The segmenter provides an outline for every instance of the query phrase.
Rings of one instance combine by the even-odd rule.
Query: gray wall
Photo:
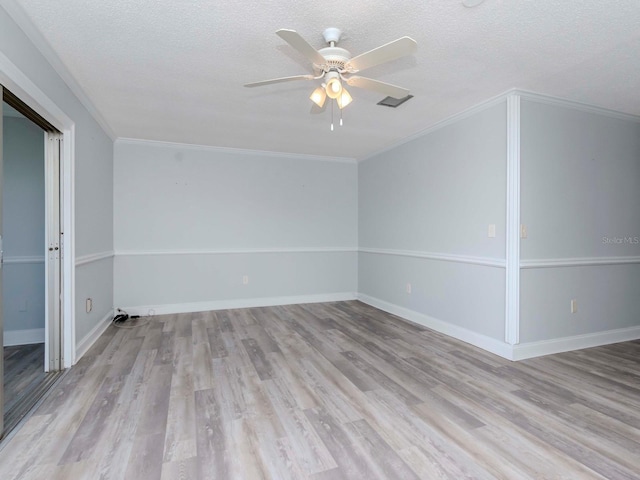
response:
[[[372,297],[499,340],[504,340],[504,268],[417,257],[439,255],[505,262],[506,174],[506,103],[502,102],[365,161],[359,165],[359,243],[361,248],[392,250],[387,253],[359,253],[359,292]],[[496,224],[496,238],[488,238],[488,224]],[[406,294],[406,283],[412,283],[412,294]]]
[[[243,152],[144,142],[117,141],[115,151],[115,237],[116,257],[115,304],[120,307],[156,306],[203,302],[355,292],[357,287],[357,167],[355,163],[312,160],[301,157]],[[249,275],[249,285],[242,285],[243,275]]]
[[[44,270],[45,236],[44,131],[26,118],[4,116],[3,122],[3,177],[2,195],[4,252],[2,305],[5,334],[9,331],[42,329],[42,338],[44,338],[45,292],[45,274]],[[10,335],[5,335],[5,342],[10,339]]]
[[[113,143],[107,135],[62,79],[4,9],[0,7],[0,52],[12,63],[71,119],[75,126],[74,158],[75,162],[75,252],[78,257],[113,250]],[[76,315],[77,341],[81,340],[80,333],[92,330],[101,318],[108,314],[113,303],[113,290],[103,285],[113,285],[113,274],[112,259],[88,263],[77,267],[77,280],[100,308],[95,308],[91,314],[85,314],[84,301],[77,302]],[[0,79],[4,75],[0,70]]]
[[[521,271],[521,343],[610,330],[640,325],[640,264],[581,266],[566,266],[569,262],[588,263],[624,260],[640,256],[640,123],[524,99],[521,106],[521,220],[528,228],[528,238],[521,241],[521,262],[546,264],[548,268],[526,268]],[[570,314],[570,301],[577,299],[578,313]]]

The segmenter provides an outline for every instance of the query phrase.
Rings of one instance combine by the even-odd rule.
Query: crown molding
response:
[[[227,147],[223,147],[162,141],[155,140],[137,139],[125,137],[118,137],[115,142],[116,146],[119,144],[147,146],[161,148],[175,148],[235,155],[247,155],[259,157],[270,157],[274,158],[316,161],[356,164],[357,159],[349,157],[333,157],[316,155],[256,150]]]
[[[512,88],[496,96],[490,98],[450,116],[412,135],[391,144],[375,152],[358,159],[359,162],[363,162],[417,139],[432,133],[440,129],[469,117],[486,109],[506,101],[508,97],[518,96],[523,99],[545,104],[565,107],[589,113],[597,114],[616,119],[640,123],[640,116],[620,112],[593,105],[517,88]]]
[[[494,106],[506,101],[507,98],[514,93],[514,90],[508,90],[508,91],[483,101],[475,105],[443,119],[428,127],[389,145],[380,150],[359,159],[358,162],[363,162],[415,140],[430,134],[438,130],[467,118]]]
[[[640,116],[629,114],[608,109],[598,106],[579,102],[525,90],[514,89],[509,92],[520,96],[522,99],[544,104],[569,108],[588,113],[596,114],[620,120],[628,121],[636,123],[640,123]]]
[[[115,133],[111,127],[91,100],[79,83],[71,73],[51,46],[24,11],[17,1],[13,0],[2,0],[2,6],[55,71],[61,78],[74,95],[104,131],[112,140],[116,139]]]

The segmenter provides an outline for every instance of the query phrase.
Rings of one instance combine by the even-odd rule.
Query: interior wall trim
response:
[[[116,137],[113,130],[80,85],[66,67],[57,54],[40,32],[33,24],[22,8],[17,0],[4,0],[1,5],[25,34],[44,58],[53,68],[67,86],[109,137],[114,141]]]
[[[98,261],[109,258],[114,257],[115,253],[114,251],[106,251],[104,252],[100,252],[76,257],[75,265],[78,266],[89,264]]]
[[[358,251],[363,253],[409,257],[433,260],[478,265],[499,268],[505,268],[506,263],[504,259],[493,258],[489,257],[480,257],[464,255],[448,254],[442,253],[406,250],[371,248],[359,248]]]
[[[542,259],[530,260],[521,260],[520,265],[520,269],[558,268],[567,267],[593,266],[612,265],[619,265],[640,264],[640,256],[624,256],[622,257],[597,257],[575,258]]]
[[[567,337],[558,338],[541,341],[525,343],[513,346],[513,360],[521,360],[546,355],[587,348],[640,339],[640,326],[631,327]]]
[[[75,164],[75,123],[66,113],[5,55],[0,51],[0,83],[56,128],[63,132],[63,136],[61,160],[62,172],[61,177],[62,185],[63,206],[61,219],[65,236],[64,255],[62,261],[62,269],[63,295],[62,300],[64,364],[65,368],[71,367],[74,363],[75,325],[75,200],[74,192]]]
[[[174,142],[151,140],[137,139],[125,137],[118,137],[114,143],[119,144],[142,145],[154,147],[168,147],[220,153],[236,155],[247,155],[265,157],[273,157],[289,159],[331,162],[346,163],[353,164],[357,163],[356,159],[351,157],[335,157],[306,154],[300,154],[285,152],[279,152],[214,146],[178,143]]]
[[[504,342],[450,323],[435,318],[413,310],[361,293],[357,293],[357,299],[362,302],[384,311],[400,317],[411,322],[418,324],[452,337],[483,349],[507,359],[512,359],[512,346]]]
[[[250,248],[228,249],[211,249],[157,250],[115,250],[115,256],[152,256],[175,255],[221,255],[244,254],[280,254],[303,253],[329,253],[358,252],[358,247],[293,247],[289,248]]]
[[[358,159],[359,162],[363,162],[417,139],[421,138],[447,126],[451,125],[474,115],[487,109],[506,101],[507,97],[513,92],[513,89],[485,100],[460,112],[452,115],[416,133],[391,144],[367,156]]]
[[[90,348],[106,330],[111,323],[114,317],[114,310],[109,310],[97,323],[75,346],[75,361],[77,362]]]
[[[513,93],[507,97],[507,174],[506,197],[506,246],[505,311],[505,341],[512,345],[519,343],[520,315],[520,212],[520,136],[521,132],[520,113],[520,98],[518,94]]]
[[[640,339],[640,326],[631,327],[534,342],[512,345],[429,316],[365,294],[357,293],[357,300],[392,314],[478,347],[509,360],[517,361],[546,355]]]
[[[38,329],[16,330],[4,330],[4,337],[3,341],[5,346],[26,345],[44,343],[45,339],[45,328],[36,328]]]
[[[596,114],[622,120],[640,123],[640,116],[634,115],[612,110],[597,106],[578,102],[562,98],[547,95],[525,90],[513,89],[511,93],[519,95],[523,99],[545,104],[560,106],[589,113]]]
[[[120,307],[130,315],[138,315],[142,316],[187,313],[220,310],[244,308],[265,307],[271,306],[313,303],[334,302],[356,300],[356,292],[337,292],[339,293],[317,294],[295,296],[244,298],[186,303]]]
[[[447,126],[469,117],[486,109],[503,102],[510,96],[518,96],[527,100],[535,101],[541,103],[566,107],[590,113],[593,113],[627,121],[640,122],[640,116],[633,115],[608,109],[593,105],[587,104],[516,88],[512,88],[501,94],[483,101],[460,112],[452,115],[410,136],[393,143],[371,154],[361,158],[357,161],[362,162],[394,149],[402,145],[427,135]]]
[[[18,264],[40,264],[45,262],[45,256],[10,256],[8,257],[4,257],[3,264],[7,265]]]

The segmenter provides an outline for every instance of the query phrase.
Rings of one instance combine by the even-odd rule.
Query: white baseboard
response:
[[[513,346],[513,360],[521,360],[546,355],[587,348],[640,339],[640,326],[619,329],[548,340],[518,344]]]
[[[45,341],[45,328],[37,328],[39,329],[15,330],[10,330],[4,331],[4,341],[3,339],[4,346],[9,346],[33,344],[44,343]]]
[[[510,360],[519,360],[568,351],[633,340],[640,339],[640,326],[536,342],[513,345],[464,328],[362,293],[345,292],[341,293],[241,299],[173,304],[121,307],[130,315],[159,315],[242,308],[263,307],[281,305],[359,300],[374,307],[470,344]],[[79,359],[105,330],[113,317],[110,312],[77,346],[77,359]]]
[[[517,361],[557,353],[640,339],[640,326],[626,328],[560,338],[536,342],[523,343],[515,345],[510,345],[506,343],[449,323],[436,319],[415,311],[360,293],[356,297],[362,302],[410,321],[463,341],[483,349],[507,359]]]
[[[114,317],[114,311],[109,311],[92,329],[85,337],[76,344],[76,349],[75,362],[77,362],[90,348],[95,342],[104,332],[110,324]]]
[[[394,304],[358,292],[357,299],[374,307],[403,318],[409,321],[426,327],[473,345],[510,360],[512,359],[512,347],[504,342],[464,328]]]
[[[120,307],[130,315],[158,315],[184,313],[243,308],[263,307],[281,305],[343,301],[354,300],[357,298],[356,293],[350,292],[295,296],[271,297],[239,299],[171,304]]]

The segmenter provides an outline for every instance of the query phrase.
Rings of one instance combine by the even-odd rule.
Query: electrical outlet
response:
[[[406,292],[409,294],[413,293],[412,292],[412,287],[411,283],[407,283],[406,286]]]
[[[249,283],[249,277],[248,275],[244,275],[242,278],[242,281],[243,285],[248,285]]]
[[[491,238],[495,238],[496,236],[496,225],[494,224],[489,224],[488,229],[488,237]]]
[[[570,310],[572,314],[577,313],[577,301],[576,299],[572,299],[570,303]]]
[[[92,310],[92,298],[87,298],[86,301],[86,313],[90,313]]]

